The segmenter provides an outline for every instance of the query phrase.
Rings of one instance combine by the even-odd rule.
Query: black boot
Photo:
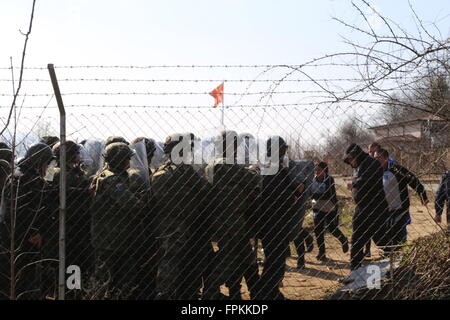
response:
[[[309,253],[313,251],[314,247],[313,240],[313,238],[308,232],[305,238],[306,249],[307,250],[305,251]]]
[[[349,243],[347,238],[346,238],[340,243],[342,243],[342,247],[343,253],[347,253],[349,250]]]
[[[319,252],[319,253],[316,257],[316,259],[323,262],[327,261],[327,258],[325,252],[323,251],[324,252]]]
[[[305,267],[305,260],[303,255],[301,258],[300,256],[297,260],[297,269],[304,269]]]

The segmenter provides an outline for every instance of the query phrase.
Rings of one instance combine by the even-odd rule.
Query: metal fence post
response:
[[[48,68],[54,92],[57,102],[60,115],[60,171],[60,187],[59,191],[60,195],[59,222],[59,269],[58,292],[58,300],[65,300],[65,229],[66,207],[66,133],[66,114],[62,99],[53,64],[48,64]]]

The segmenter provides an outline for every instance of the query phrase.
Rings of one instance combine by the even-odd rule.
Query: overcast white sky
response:
[[[164,0],[159,1],[135,0],[38,0],[25,63],[29,67],[46,67],[47,63],[58,65],[235,65],[300,64],[323,55],[348,50],[340,35],[359,41],[359,36],[331,19],[335,17],[360,26],[364,23],[349,1],[247,0],[208,1],[204,0]],[[195,83],[136,83],[60,82],[62,93],[99,92],[184,92],[199,93],[194,95],[111,95],[69,95],[64,97],[65,105],[194,105],[207,106],[213,104],[213,99],[206,94],[223,80],[255,79],[262,69],[184,69],[172,68],[168,69],[121,70],[111,69],[57,69],[58,78],[194,79],[211,79],[219,81]],[[96,107],[77,108],[70,108],[69,129],[78,132],[74,137],[106,136],[113,133],[122,134],[131,138],[136,135],[151,135],[160,139],[169,132],[190,129],[207,135],[217,129],[220,119],[220,110],[175,110],[139,108],[108,109]],[[268,101],[256,94],[241,98],[240,94],[246,91],[249,82],[225,82],[226,106],[239,104],[258,105],[266,103],[284,104],[306,102],[302,108],[267,111],[248,109],[227,110],[227,125],[241,131],[255,131],[262,126],[266,132],[303,135],[309,142],[338,121],[355,114],[362,117],[376,110],[307,108],[306,101],[320,99],[300,94],[281,95]],[[27,31],[32,0],[1,0],[0,5],[0,67],[8,67],[12,56],[15,66],[19,65],[24,40],[18,30]],[[449,37],[450,1],[440,0],[410,1],[415,10],[425,23],[435,22],[437,28],[429,26],[434,34],[442,33],[441,38]],[[370,1],[379,12],[413,32],[416,28],[407,1]],[[51,97],[33,97],[29,95],[43,93],[52,94],[49,82],[25,82],[22,93],[28,94],[23,106],[45,106]],[[353,77],[350,70],[319,68],[312,71],[316,77]],[[21,126],[30,128],[41,113],[41,109],[24,109],[21,115]],[[4,69],[0,71],[0,94],[11,94],[10,70]],[[47,70],[25,70],[25,79],[48,79]],[[282,90],[314,90],[307,84],[300,82],[285,85]],[[12,97],[0,96],[1,117],[5,116]],[[383,23],[367,10],[368,17],[374,28],[382,31]],[[285,71],[276,70],[260,78],[278,80]],[[250,92],[256,93],[267,90],[269,82],[251,87]],[[56,109],[43,113],[43,118],[57,116]],[[54,98],[49,107],[55,106]]]

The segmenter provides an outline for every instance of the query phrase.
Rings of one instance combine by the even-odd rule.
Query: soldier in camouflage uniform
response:
[[[55,136],[44,136],[42,137],[41,137],[39,142],[42,143],[46,144],[51,148],[53,148],[54,145],[60,141],[59,137]]]
[[[101,174],[102,171],[107,170],[107,165],[101,160],[105,160],[103,159],[97,159],[100,160],[98,166],[99,166],[98,171],[90,176],[90,190],[92,193],[95,186],[97,177]],[[129,146],[129,142],[124,138],[120,136],[109,136],[104,143],[105,144],[101,144],[103,154],[106,149],[107,146],[113,143],[119,143],[117,142],[123,143]],[[95,149],[90,151],[93,152],[96,157],[98,153],[97,147],[98,149],[97,141],[92,141],[94,142],[90,145]],[[86,141],[85,143],[85,144],[89,141]],[[100,158],[102,158],[101,155]]]
[[[153,171],[150,166],[151,166],[152,160],[154,156],[156,149],[156,143],[154,139],[143,137],[139,137],[135,139],[132,142],[133,145],[142,141],[144,143],[146,152],[148,168],[150,173],[153,173]]]
[[[5,187],[2,198],[1,223],[1,250],[15,260],[14,270],[16,280],[14,293],[9,297],[20,299],[38,299],[42,298],[40,290],[40,265],[42,245],[49,239],[43,228],[46,218],[51,215],[50,205],[55,197],[44,178],[47,167],[54,157],[50,147],[42,143],[37,143],[29,148],[23,160],[18,163],[20,171],[9,179]],[[15,219],[11,224],[11,203],[15,209]],[[11,239],[14,244],[14,255],[11,257]],[[9,296],[10,290],[8,285],[7,293]],[[11,262],[9,258],[7,264],[9,266]]]
[[[175,134],[167,137],[164,150],[169,159],[152,175],[152,186],[154,193],[156,208],[158,215],[158,235],[162,241],[163,248],[165,252],[158,269],[157,290],[158,294],[157,299],[197,299],[204,271],[203,267],[210,261],[208,256],[211,252],[210,225],[207,215],[208,211],[205,209],[209,184],[198,175],[189,163],[178,161],[180,157],[188,157],[192,150],[192,135],[185,135]],[[182,142],[188,147],[176,153],[177,145]]]
[[[99,155],[101,159],[95,159],[99,162],[97,165],[98,171],[93,174],[89,177],[90,181],[90,192],[93,193],[96,184],[96,180],[104,170],[107,170],[107,166],[104,162],[104,158],[102,156],[105,151],[107,146],[113,143],[118,143],[118,142],[126,144],[128,147],[129,143],[125,138],[119,136],[109,136],[104,143],[104,144],[94,140],[90,143],[91,149],[90,151],[93,153],[94,158],[98,158]],[[85,141],[85,146],[90,141]],[[99,153],[99,147],[101,147],[101,151]]]
[[[105,149],[104,157],[106,164],[105,169],[95,178],[94,202],[91,210],[92,216],[92,243],[95,253],[95,270],[94,285],[101,289],[95,293],[95,298],[118,299],[131,299],[135,297],[135,293],[138,289],[136,275],[139,269],[139,262],[136,256],[136,248],[142,244],[142,218],[145,206],[139,195],[142,194],[141,188],[146,185],[144,181],[134,181],[139,179],[139,175],[134,175],[132,180],[129,174],[130,160],[133,155],[132,151],[126,144],[119,142],[109,144]]]
[[[89,180],[85,173],[81,168],[80,150],[81,146],[72,141],[66,141],[66,186],[67,190],[66,217],[66,266],[73,265],[79,266],[84,280],[93,270],[93,252],[90,235],[91,218],[89,209],[91,201],[91,197],[88,191],[89,185]],[[57,165],[54,170],[53,183],[54,188],[59,192],[61,170],[60,155],[60,143],[58,142],[53,148],[53,153],[55,154]],[[55,233],[53,241],[53,250],[57,255],[58,241],[58,233]],[[57,228],[59,210],[56,210],[54,214],[55,227]],[[67,291],[66,298],[74,298],[77,296],[76,292],[71,293]]]
[[[156,223],[157,223],[154,199],[151,186],[151,177],[152,171],[150,167],[155,150],[155,143],[153,139],[140,137],[133,140],[132,145],[136,154],[132,160],[137,163],[137,167],[132,166],[129,171],[130,178],[135,186],[139,180],[143,181],[146,185],[139,187],[140,191],[136,193],[144,207],[144,213],[142,223],[142,240],[141,245],[136,248],[136,258],[139,262],[138,278],[140,283],[139,291],[136,295],[136,298],[150,300],[154,299],[156,295],[155,289],[156,285],[156,279],[159,262],[161,258],[160,242],[156,234]]]
[[[270,158],[278,157],[277,162],[278,167],[276,173],[264,175],[262,179],[262,187],[257,225],[258,235],[264,248],[265,258],[264,268],[260,279],[257,284],[254,297],[257,299],[265,299],[269,300],[284,299],[284,297],[279,290],[279,285],[283,279],[285,268],[285,260],[288,252],[289,242],[292,238],[293,231],[298,221],[299,204],[297,199],[301,196],[300,186],[292,177],[289,171],[289,168],[284,165],[283,161],[288,149],[286,142],[280,136],[275,136],[267,139],[267,156]]]
[[[205,176],[212,185],[212,206],[213,210],[211,214],[215,219],[215,231],[214,240],[218,245],[219,249],[214,270],[211,275],[213,283],[217,286],[225,282],[229,289],[229,298],[234,299],[240,299],[240,284],[243,277],[248,274],[247,269],[254,268],[253,279],[246,279],[247,284],[252,283],[257,275],[253,260],[252,250],[250,244],[251,232],[249,232],[249,224],[253,222],[249,216],[251,206],[258,193],[258,175],[245,168],[245,164],[238,164],[236,160],[238,141],[236,131],[222,131],[216,142],[216,159],[205,168]]]
[[[259,278],[259,269],[257,255],[258,240],[257,237],[257,227],[256,223],[258,219],[257,214],[258,214],[257,210],[259,205],[259,196],[261,191],[262,179],[258,165],[258,146],[255,137],[249,133],[241,133],[238,137],[239,146],[238,153],[238,161],[244,160],[245,166],[254,176],[254,179],[256,179],[257,187],[255,194],[246,214],[248,238],[250,238],[250,242],[244,251],[246,255],[245,261],[251,263],[246,267],[244,276],[249,291],[253,293],[256,284]]]
[[[124,138],[120,136],[110,136],[106,139],[105,144],[105,148],[110,144],[118,142],[125,143],[127,145],[129,145],[129,142]]]

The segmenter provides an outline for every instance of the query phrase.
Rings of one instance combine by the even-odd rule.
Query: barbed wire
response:
[[[149,92],[67,92],[60,94],[63,96],[91,95],[111,96],[118,95],[145,95],[152,96],[150,95],[163,96],[191,95],[202,95],[204,96],[209,94],[209,92],[193,92],[189,91],[183,92],[153,92],[147,91]],[[324,93],[324,91],[314,90],[300,90],[298,91],[285,91],[271,92],[271,94],[293,94],[316,93]],[[240,96],[263,95],[268,92],[262,91],[258,92],[227,92],[226,95],[235,96]],[[30,97],[44,97],[51,96],[53,93],[28,93],[27,96]],[[0,96],[8,97],[13,95],[11,94],[0,94]],[[19,96],[23,96],[26,94],[18,95]]]
[[[220,110],[221,107],[214,107],[210,105],[145,105],[125,104],[121,105],[113,104],[66,104],[65,108],[107,108],[128,109],[133,108],[156,109],[203,109]],[[333,99],[328,101],[310,102],[289,103],[283,104],[268,104],[260,105],[254,104],[226,105],[222,108],[227,109],[264,108],[293,107],[307,107],[311,106],[315,107],[320,106],[329,106],[337,103]],[[57,105],[39,106],[27,106],[25,105],[21,108],[28,109],[57,108]],[[375,105],[381,103],[375,100],[369,103]],[[0,105],[0,109],[9,107],[5,105]],[[370,108],[370,105],[365,105],[364,108]],[[353,103],[359,103],[362,101],[353,101]]]
[[[245,82],[256,82],[254,83],[262,82],[262,83],[278,81],[273,79],[144,79],[122,78],[62,78],[57,80],[60,82],[84,82],[82,81],[91,82],[191,82],[195,83],[208,82],[236,82],[240,83]],[[321,78],[313,80],[307,79],[287,79],[282,82],[312,82],[316,81],[321,82],[332,82],[336,81],[340,82],[344,81],[355,82],[360,82],[362,78]],[[24,82],[50,82],[50,79],[40,78],[33,79],[23,79]],[[405,76],[398,77],[386,77],[385,80],[404,80]],[[423,78],[423,76],[408,75],[407,79],[416,79]],[[11,82],[11,79],[0,79],[1,82]]]
[[[149,65],[145,66],[133,65],[68,65],[54,66],[55,69],[155,69],[162,68],[160,69],[171,68],[203,68],[207,69],[218,68],[236,68],[240,69],[245,68],[255,69],[264,68],[271,68],[286,67],[286,66],[298,68],[305,67],[339,66],[349,66],[347,67],[361,66],[357,63],[338,63],[333,62],[329,63],[313,63],[297,64],[272,64],[250,65]],[[24,70],[47,70],[47,67],[29,66],[24,68]],[[331,58],[331,55],[318,59],[314,60],[322,60],[327,58]],[[0,70],[5,69],[11,70],[11,67],[0,67]],[[337,54],[334,56],[345,55],[343,54]],[[18,69],[18,67],[13,67],[14,69]]]

